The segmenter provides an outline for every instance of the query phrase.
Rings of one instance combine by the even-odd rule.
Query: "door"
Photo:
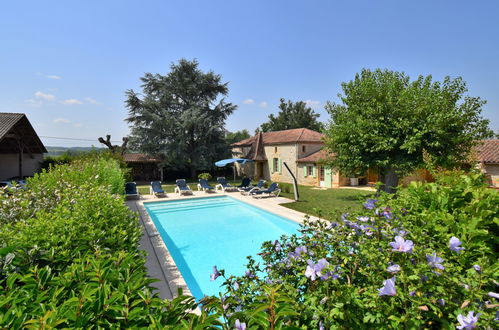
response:
[[[319,173],[319,185],[320,187],[324,187],[326,186],[325,183],[325,171],[323,166],[320,166]]]

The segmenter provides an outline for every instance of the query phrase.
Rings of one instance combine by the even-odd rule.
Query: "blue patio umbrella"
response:
[[[215,165],[218,167],[223,167],[229,164],[233,164],[237,163],[244,164],[247,162],[253,162],[253,160],[249,159],[238,158],[234,158],[232,159],[225,159],[215,162]],[[236,176],[235,165],[234,166],[234,181],[236,180]]]

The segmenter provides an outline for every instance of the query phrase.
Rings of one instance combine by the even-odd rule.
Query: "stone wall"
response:
[[[499,188],[499,164],[484,164],[480,167],[485,174],[487,178],[489,185],[494,187]]]

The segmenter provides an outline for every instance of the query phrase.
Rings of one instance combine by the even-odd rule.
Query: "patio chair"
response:
[[[237,187],[231,185],[226,181],[225,177],[218,177],[217,180],[218,183],[215,188],[215,191],[218,191],[219,187],[224,193],[227,191],[233,191],[237,190]]]
[[[140,197],[140,196],[137,190],[136,182],[126,182],[125,185],[125,197],[128,199],[134,198],[139,199]]]
[[[190,188],[186,183],[186,180],[184,179],[177,179],[176,182],[175,193],[178,193],[179,195],[186,194],[193,194],[192,190]]]
[[[261,190],[263,186],[266,181],[264,180],[259,180],[259,181],[256,186],[251,186],[244,188],[239,188],[239,191],[244,195],[248,195],[250,192],[258,190]]]
[[[265,194],[267,194],[268,197],[273,197],[271,196],[278,197],[282,189],[278,188],[278,184],[274,182],[274,183],[271,184],[268,189],[266,189],[256,190],[250,193],[251,196],[255,198],[257,197],[261,197]]]
[[[150,187],[150,194],[155,196],[156,197],[166,197],[167,195],[165,191],[163,189],[161,183],[161,181],[152,181]]]
[[[206,192],[208,192],[213,191],[214,187],[211,186],[206,179],[199,179],[199,183],[197,184],[198,190],[198,191],[202,190]]]

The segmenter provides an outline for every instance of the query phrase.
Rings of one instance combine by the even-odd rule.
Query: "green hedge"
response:
[[[78,159],[69,164],[56,166],[28,181],[28,189],[15,191],[12,195],[0,192],[0,328],[57,328],[78,327],[82,328],[113,327],[119,328],[174,325],[183,322],[217,322],[206,316],[198,317],[188,311],[195,307],[193,299],[182,296],[171,302],[163,301],[153,294],[149,284],[154,281],[146,277],[144,254],[138,251],[138,244],[141,233],[136,216],[125,206],[123,197],[124,175],[118,161],[104,157],[92,157],[88,160]]]

